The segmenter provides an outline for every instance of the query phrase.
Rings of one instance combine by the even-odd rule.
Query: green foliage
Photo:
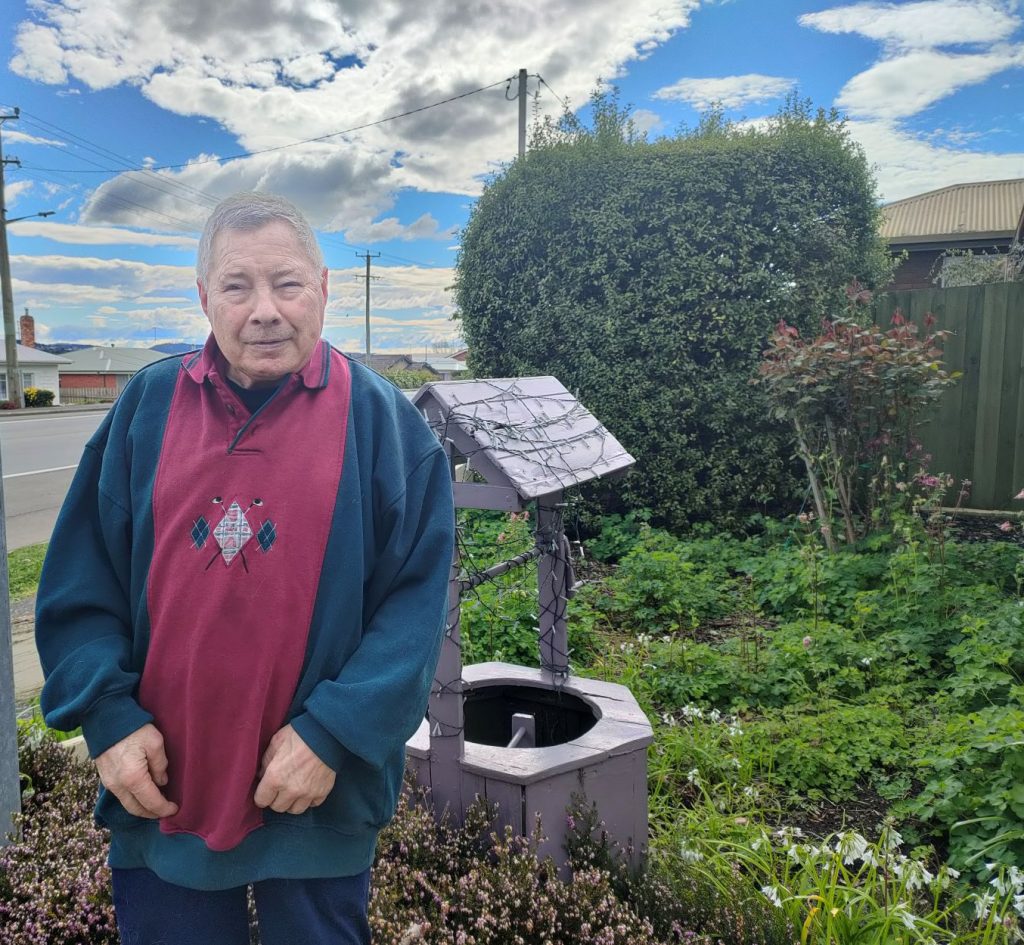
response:
[[[797,451],[805,466],[822,534],[831,551],[836,547],[833,522],[838,517],[846,543],[853,544],[869,532],[889,529],[895,511],[913,509],[913,497],[940,489],[939,497],[951,483],[906,464],[921,450],[915,436],[927,410],[958,377],[941,369],[941,343],[947,333],[936,331],[920,337],[917,328],[897,311],[888,330],[842,318],[826,323],[818,336],[805,342],[796,328],[780,320],[759,370],[775,416],[792,424]],[[854,300],[867,295],[855,285],[848,292]]]
[[[24,395],[26,407],[47,407],[52,406],[55,396],[53,391],[33,387],[25,388]]]
[[[919,768],[927,781],[919,796],[907,803],[906,810],[930,824],[948,830],[949,860],[954,867],[973,872],[980,881],[986,877],[988,862],[1018,865],[1024,861],[1024,732],[1024,689],[1017,685],[1011,692],[1011,704],[989,706],[976,712],[950,715],[927,746]]]
[[[932,281],[945,288],[996,283],[1024,281],[1024,243],[1015,242],[1005,254],[997,251],[987,253],[974,251],[970,249],[948,249],[937,259],[932,271]]]
[[[425,384],[439,379],[438,375],[428,370],[400,370],[396,369],[383,373],[385,377],[402,390],[417,390]]]
[[[807,329],[842,299],[842,287],[855,277],[868,285],[885,281],[889,266],[876,230],[878,212],[868,165],[840,119],[793,100],[762,130],[741,130],[711,119],[692,132],[649,143],[635,136],[613,96],[597,95],[591,128],[571,122],[541,128],[528,155],[492,180],[475,206],[460,245],[456,296],[476,376],[555,375],[587,405],[639,460],[638,472],[614,488],[626,509],[656,508],[658,521],[677,526],[698,518],[737,522],[753,504],[788,499],[798,488],[784,431],[768,417],[766,396],[748,384],[772,327],[781,318]]]
[[[17,600],[31,595],[36,592],[47,547],[47,543],[40,543],[11,551],[8,555],[9,591],[11,600]]]

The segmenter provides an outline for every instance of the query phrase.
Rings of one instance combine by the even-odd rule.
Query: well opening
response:
[[[535,731],[532,747],[547,747],[565,744],[592,730],[597,721],[595,709],[583,699],[564,691],[543,689],[514,685],[473,687],[464,694],[464,729],[466,741],[484,745],[506,747],[515,734],[519,724],[513,716],[533,716]]]

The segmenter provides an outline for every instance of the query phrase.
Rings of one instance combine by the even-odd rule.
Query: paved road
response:
[[[85,444],[105,416],[102,411],[31,417],[20,414],[9,418],[0,416],[0,449],[2,453],[5,512],[9,550],[48,540],[59,509],[70,483]]]

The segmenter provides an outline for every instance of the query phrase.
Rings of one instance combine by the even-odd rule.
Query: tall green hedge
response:
[[[731,522],[757,506],[792,499],[801,488],[787,432],[770,420],[764,394],[749,383],[771,331],[780,318],[804,331],[839,309],[852,278],[872,287],[890,271],[883,243],[877,234],[878,212],[872,178],[863,155],[838,118],[793,100],[766,128],[738,129],[711,115],[694,131],[650,143],[638,138],[612,96],[596,95],[591,128],[571,120],[541,128],[529,153],[492,179],[474,208],[460,245],[455,294],[475,376],[556,375],[638,457],[638,469],[615,492],[620,507],[651,507],[660,521],[676,526],[700,518]]]

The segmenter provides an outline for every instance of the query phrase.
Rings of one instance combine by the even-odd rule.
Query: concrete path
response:
[[[34,619],[35,595],[12,603],[11,608],[13,662],[16,704],[20,706],[28,702],[39,693],[43,684],[43,676],[36,650],[34,639]]]

